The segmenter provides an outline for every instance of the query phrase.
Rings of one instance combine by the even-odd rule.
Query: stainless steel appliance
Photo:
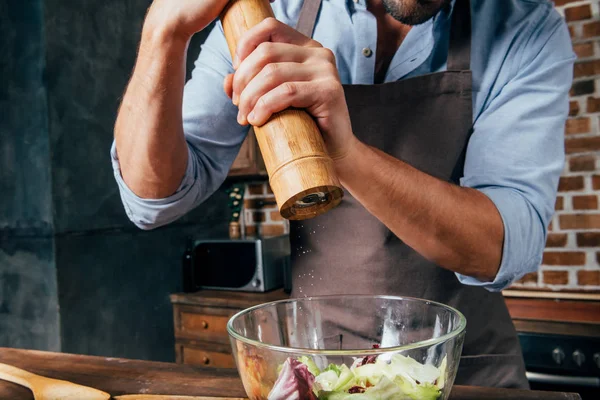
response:
[[[290,267],[290,247],[288,235],[274,237],[262,238],[197,240],[191,242],[184,255],[183,262],[183,273],[184,291],[191,292],[206,289],[257,292],[264,292],[284,287],[289,287]]]
[[[531,333],[520,332],[519,336],[527,369],[527,376],[533,390],[543,390],[579,393],[584,400],[591,399],[600,399],[600,337],[555,334]]]

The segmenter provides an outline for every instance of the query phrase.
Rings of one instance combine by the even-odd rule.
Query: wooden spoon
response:
[[[111,398],[110,394],[92,388],[65,381],[43,377],[12,366],[0,363],[0,379],[2,379],[29,388],[33,393],[35,400],[107,400]]]

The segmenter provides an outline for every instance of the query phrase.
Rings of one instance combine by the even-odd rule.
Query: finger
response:
[[[247,122],[246,117],[252,110],[255,106],[259,98],[286,82],[304,82],[321,76],[326,73],[318,64],[309,64],[287,62],[283,63],[274,63],[266,65],[248,84],[240,95],[238,107],[239,107],[240,123],[244,124]]]
[[[223,85],[225,93],[230,98],[232,98],[233,90],[233,82],[234,74],[228,74],[224,79]]]
[[[300,46],[289,44],[264,42],[251,54],[241,63],[234,75],[233,88],[233,92],[234,98],[242,92],[247,84],[268,64],[272,63],[291,62],[301,63],[307,60],[310,56],[310,50]]]
[[[307,108],[315,104],[319,95],[317,88],[320,81],[311,81],[309,82],[285,82],[264,95],[257,101],[256,105],[247,118],[250,123],[255,126],[260,126],[267,122],[273,114],[284,110],[291,107],[298,108]]]
[[[303,46],[320,47],[319,43],[303,35],[294,29],[274,18],[267,18],[247,31],[237,44],[236,52],[234,58],[233,65],[236,70],[240,63],[258,47],[262,42],[275,42],[288,43]]]

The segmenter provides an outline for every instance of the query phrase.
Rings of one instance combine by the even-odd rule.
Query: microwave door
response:
[[[231,243],[225,242],[200,243],[195,249],[193,271],[195,283],[197,287],[214,288],[226,288],[237,289],[245,287],[252,283],[255,273],[255,268],[257,264],[255,242],[240,243],[239,241],[234,248]]]

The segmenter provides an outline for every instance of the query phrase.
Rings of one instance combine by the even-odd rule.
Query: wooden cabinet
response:
[[[264,164],[253,129],[250,129],[247,137],[241,147],[237,157],[234,161],[228,175],[230,177],[259,176],[267,176],[267,173]]]
[[[289,296],[281,290],[265,293],[253,293],[206,290],[190,294],[171,294],[171,301],[173,305],[176,359],[177,363],[207,367],[224,368],[234,368],[235,364],[232,354],[227,329],[227,321],[239,311],[260,304],[288,298]]]
[[[503,291],[507,307],[518,333],[528,333],[600,337],[600,294],[590,293],[569,293],[534,291],[525,291],[509,289]]]

